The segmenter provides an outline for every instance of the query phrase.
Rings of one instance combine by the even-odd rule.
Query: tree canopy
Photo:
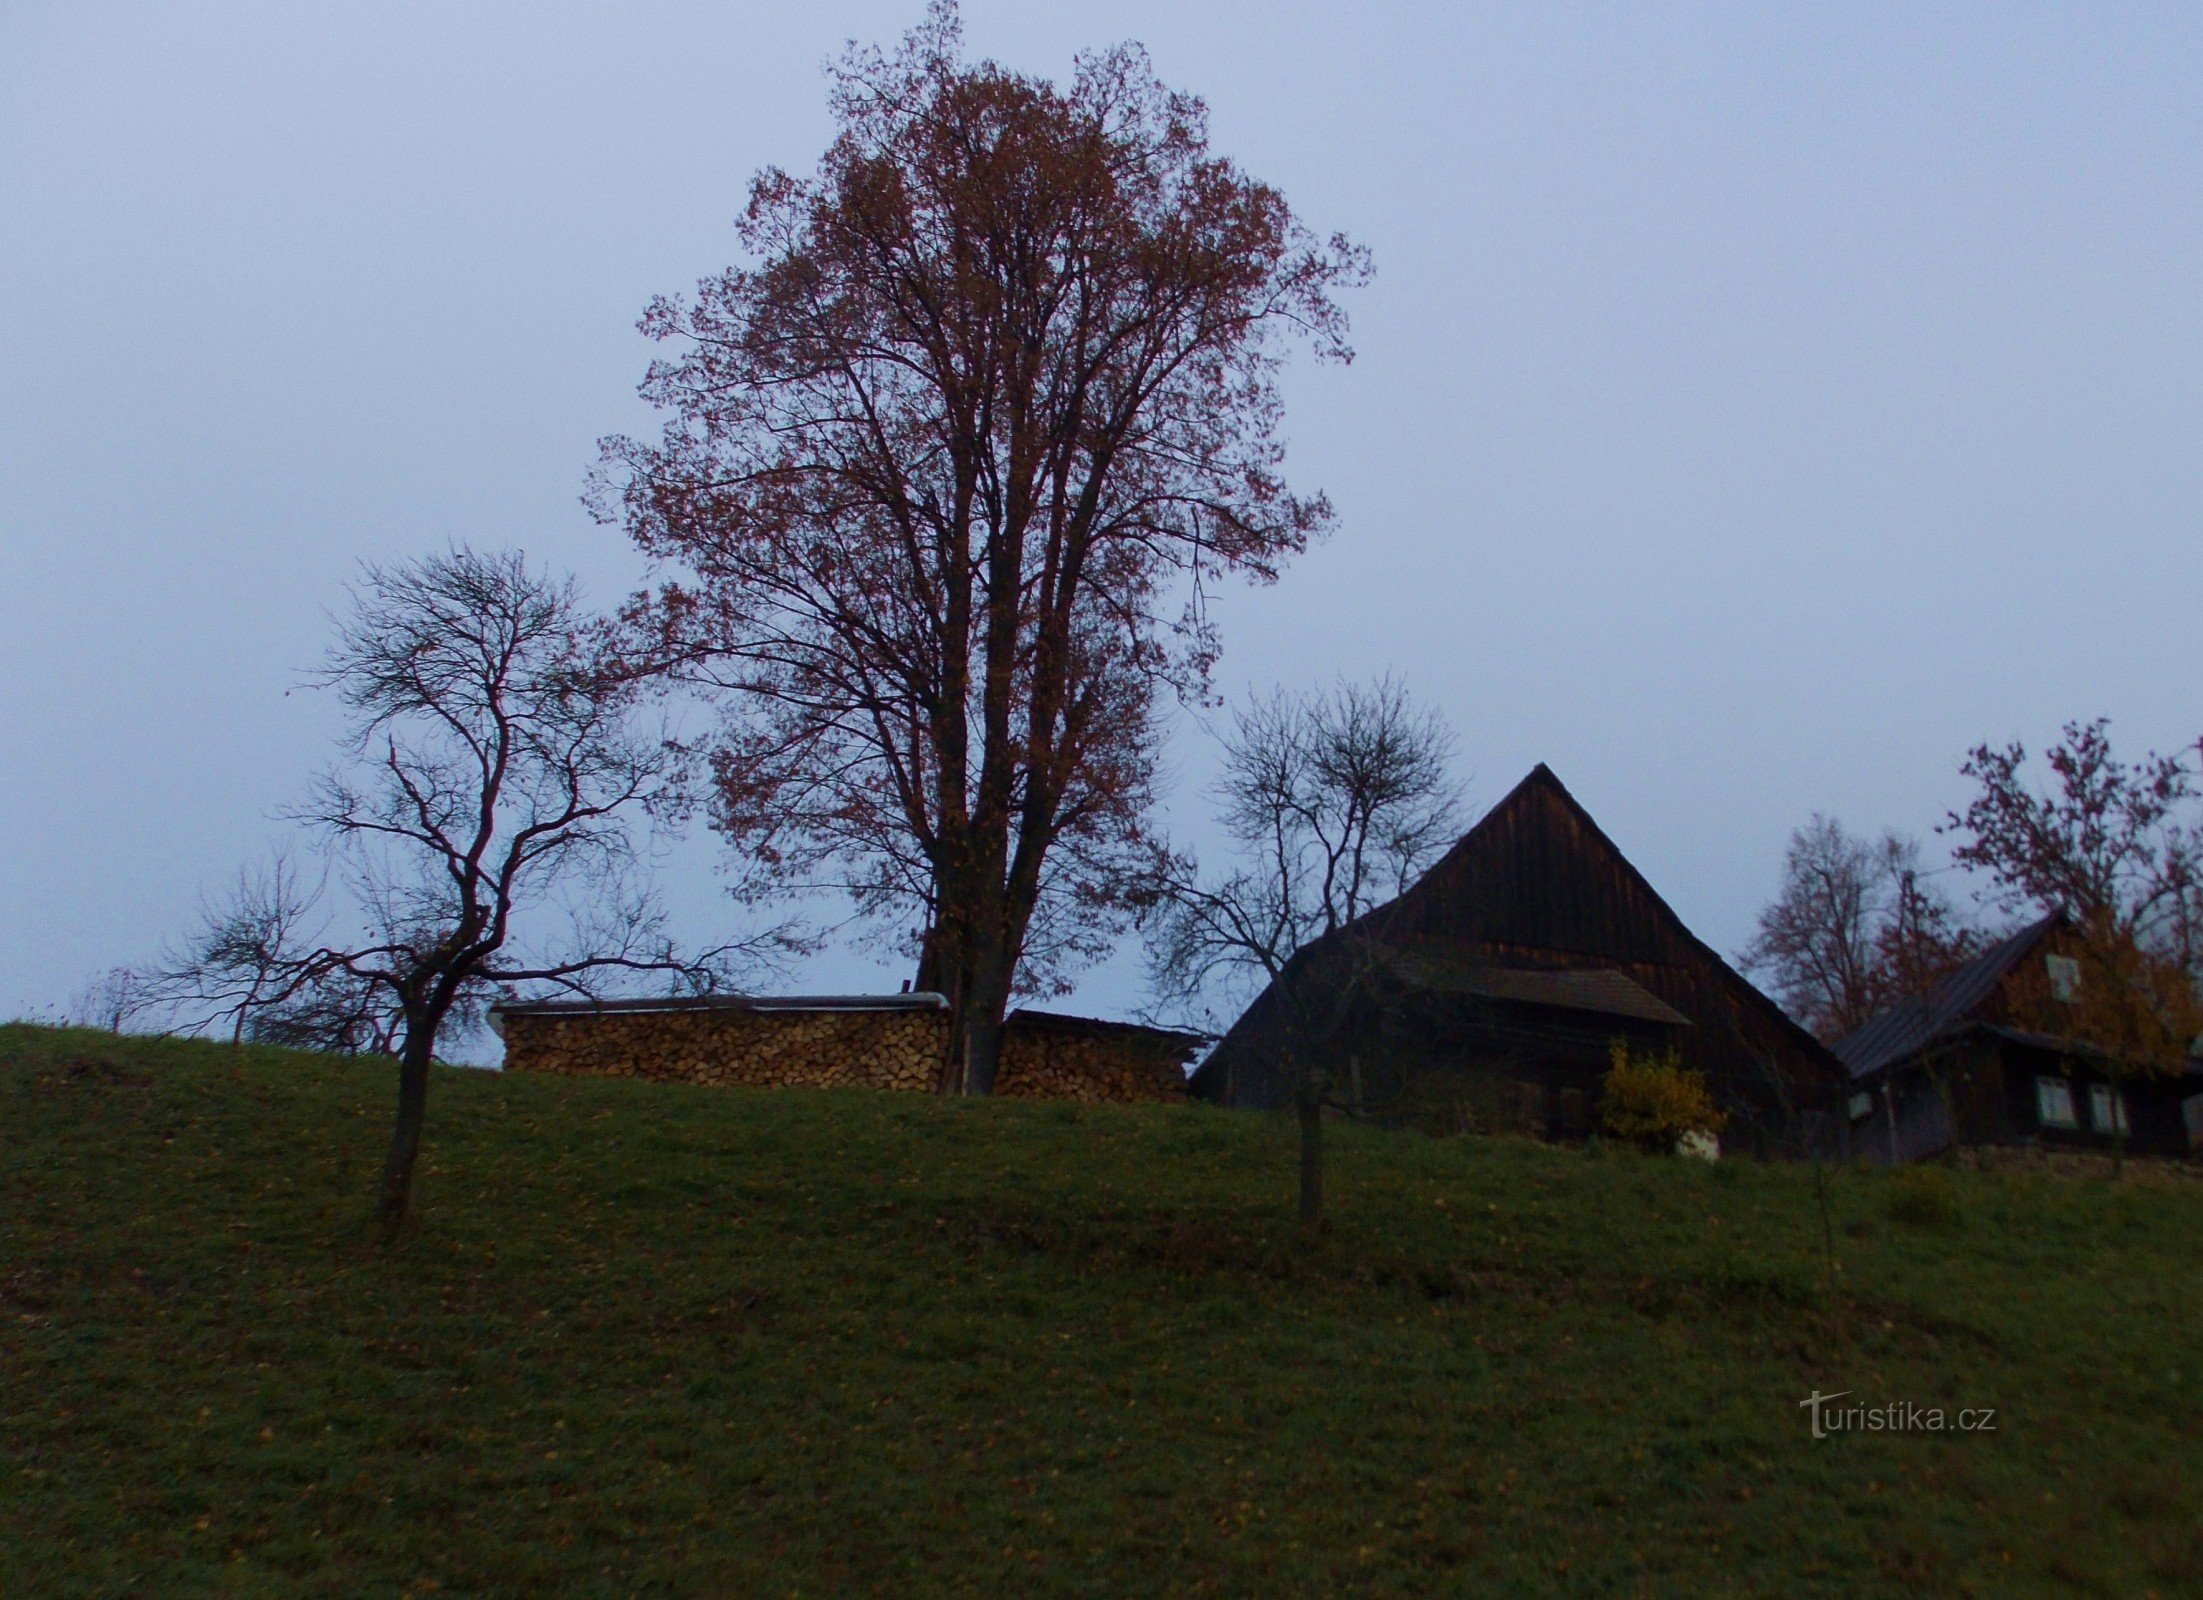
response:
[[[1080,56],[1068,86],[961,59],[956,10],[940,2],[895,53],[853,48],[831,74],[837,133],[814,176],[763,171],[738,228],[749,261],[649,309],[642,327],[677,350],[651,367],[642,392],[669,415],[659,441],[608,440],[598,504],[672,573],[632,611],[641,646],[656,663],[721,693],[727,721],[712,750],[716,818],[759,898],[810,888],[846,892],[891,942],[916,941],[920,983],[950,996],[962,1086],[985,1093],[1012,987],[1046,988],[1120,931],[1152,796],[1159,696],[1203,694],[1218,645],[1200,595],[1225,574],[1265,581],[1332,521],[1324,498],[1294,494],[1283,479],[1279,364],[1292,341],[1348,359],[1337,291],[1367,271],[1356,247],[1310,236],[1279,193],[1210,151],[1202,102],[1161,86],[1134,45]]]

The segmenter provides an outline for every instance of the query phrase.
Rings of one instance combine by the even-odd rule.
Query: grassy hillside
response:
[[[445,1072],[435,1082],[416,1230],[385,1251],[365,1220],[393,1088],[383,1065],[12,1026],[0,1030],[0,1594],[989,1595],[2203,1594],[2203,1185],[2079,1184],[1984,1172],[1901,1197],[1885,1173],[1834,1178],[1840,1288],[1827,1293],[1809,1173],[1344,1130],[1335,1142],[1336,1232],[1305,1252],[1290,1229],[1291,1130],[1267,1118],[1190,1108],[1090,1109],[842,1093],[717,1091]],[[1809,1436],[1800,1400],[1816,1387],[1868,1401],[1997,1408],[1993,1434]]]

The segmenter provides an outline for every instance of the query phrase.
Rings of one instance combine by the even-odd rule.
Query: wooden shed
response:
[[[1193,1094],[1230,1106],[1271,1108],[1289,1105],[1290,1091],[1277,1066],[1281,1038],[1336,998],[1342,1019],[1320,1047],[1333,1079],[1372,1116],[1437,1129],[1522,1130],[1546,1137],[1579,1137],[1594,1128],[1613,1043],[1647,1054],[1674,1050],[1685,1066],[1701,1072],[1731,1122],[1722,1143],[1770,1154],[1842,1145],[1847,1072],[1833,1055],[1687,928],[1555,776],[1542,763],[1397,899],[1298,954],[1278,983],[1258,996],[1193,1077]]]

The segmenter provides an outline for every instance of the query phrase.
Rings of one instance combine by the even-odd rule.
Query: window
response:
[[[2129,1130],[2127,1111],[2122,1093],[2109,1085],[2100,1084],[2090,1086],[2091,1122],[2096,1132],[2107,1134],[2126,1134]]]
[[[2078,1127],[2071,1085],[2061,1077],[2037,1076],[2037,1093],[2038,1121],[2042,1126],[2067,1129]]]
[[[2052,999],[2058,1002],[2071,1004],[2077,1001],[2080,978],[2079,962],[2074,958],[2050,954],[2045,958]]]
[[[1871,1114],[1874,1103],[1874,1096],[1869,1092],[1862,1091],[1851,1096],[1849,1102],[1849,1116],[1853,1122],[1863,1120]]]

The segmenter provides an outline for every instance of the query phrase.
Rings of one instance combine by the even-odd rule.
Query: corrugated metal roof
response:
[[[1955,1036],[1975,1020],[1972,1014],[1994,994],[1998,985],[2063,918],[2055,912],[2017,932],[1941,978],[1924,996],[1909,997],[1877,1014],[1831,1046],[1855,1078],[1868,1076],[1940,1039]]]

